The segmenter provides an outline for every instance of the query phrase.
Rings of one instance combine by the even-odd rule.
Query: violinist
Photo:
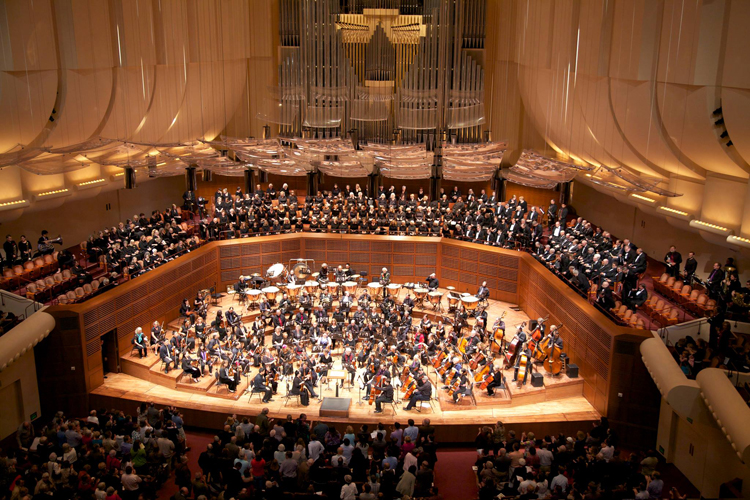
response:
[[[305,360],[299,370],[299,375],[302,379],[304,384],[308,391],[310,396],[314,398],[318,397],[314,390],[316,373],[310,366],[308,362]]]
[[[132,339],[132,343],[135,349],[139,352],[140,358],[147,356],[147,340],[143,333],[142,327],[137,327],[135,330],[134,338]]]
[[[394,389],[388,377],[385,377],[383,381],[381,386],[377,387],[382,391],[375,399],[375,403],[376,407],[374,413],[383,413],[382,406],[383,403],[393,403]]]
[[[273,392],[272,388],[266,384],[266,371],[262,366],[259,371],[253,379],[253,391],[264,394],[262,401],[263,403],[267,403],[274,400],[272,398]]]
[[[290,391],[291,395],[299,396],[300,402],[303,406],[308,406],[310,396],[308,392],[308,388],[298,371],[296,371],[293,379],[292,384]]]
[[[459,395],[467,396],[472,394],[472,384],[469,379],[468,373],[466,369],[462,369],[459,375],[457,376],[458,380],[453,383],[458,383],[458,387],[453,391],[452,399],[453,397],[453,402],[457,404],[459,399]]]
[[[238,382],[239,373],[235,373],[236,371],[230,366],[228,362],[223,362],[219,372],[219,381],[227,386],[230,393],[235,393]]]
[[[184,298],[179,312],[181,317],[189,318],[191,324],[195,322],[196,315],[193,311],[187,298]]]
[[[181,365],[184,373],[190,375],[194,383],[198,383],[202,373],[199,367],[199,359],[193,359],[189,354],[183,357]]]
[[[210,355],[215,357],[219,357],[221,359],[227,359],[226,355],[222,352],[221,343],[219,339],[219,333],[213,333],[210,338],[207,345],[207,349]]]
[[[203,297],[202,293],[200,291],[196,294],[196,298],[194,300],[194,309],[196,312],[197,316],[202,317],[205,322],[206,318],[207,320],[208,306]]]
[[[202,341],[205,341],[206,335],[206,325],[202,316],[198,316],[196,322],[193,326],[194,331],[196,337]]]
[[[171,345],[167,343],[165,343],[160,346],[159,351],[159,355],[161,360],[165,365],[165,373],[168,374],[171,366],[174,361],[173,356]]]
[[[232,329],[235,334],[237,333],[237,329],[241,324],[241,319],[239,315],[234,311],[233,307],[230,306],[226,315],[226,320]],[[218,318],[218,313],[217,316]]]

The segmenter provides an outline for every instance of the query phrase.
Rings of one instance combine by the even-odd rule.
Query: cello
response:
[[[382,391],[381,386],[383,382],[385,375],[377,375],[374,379],[370,393],[369,404],[372,405],[377,397]]]

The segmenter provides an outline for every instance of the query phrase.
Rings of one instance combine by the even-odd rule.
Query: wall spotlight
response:
[[[724,139],[728,137],[728,133],[726,130],[719,136]]]
[[[722,108],[721,106],[719,107],[713,111],[713,115],[715,115],[717,116],[722,114],[723,113]]]
[[[714,124],[718,126],[718,125],[722,125],[724,124],[724,120],[722,117],[714,122]]]

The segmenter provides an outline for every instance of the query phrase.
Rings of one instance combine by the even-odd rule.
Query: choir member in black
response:
[[[386,377],[379,388],[381,392],[375,399],[375,404],[376,408],[374,413],[382,413],[382,403],[392,403],[394,395],[394,389],[391,384],[390,379]]]
[[[601,305],[605,310],[609,310],[614,307],[615,303],[612,293],[612,290],[609,286],[609,282],[603,282],[597,298],[597,304]]]
[[[184,298],[182,304],[180,308],[180,316],[183,317],[189,318],[191,324],[195,322],[195,318],[196,316],[190,305],[189,299]]]
[[[165,343],[160,346],[159,351],[159,355],[161,360],[165,366],[165,373],[169,373],[170,368],[174,361],[171,345],[167,343]]]
[[[417,389],[415,391],[412,395],[407,406],[402,409],[406,411],[410,411],[418,402],[423,401],[429,401],[432,396],[432,386],[429,380],[425,374],[419,380]]]
[[[669,276],[677,278],[680,273],[680,266],[682,262],[682,257],[680,253],[676,251],[674,244],[669,249],[665,256],[664,261],[666,265],[666,271]]]
[[[137,327],[135,330],[134,338],[132,339],[132,343],[137,351],[138,351],[141,358],[145,357],[147,354],[147,339],[144,334],[141,327]]]
[[[641,284],[638,288],[630,291],[624,302],[628,307],[634,310],[638,308],[644,304],[648,298],[648,293],[645,284]]]
[[[698,264],[693,252],[689,252],[684,267],[685,283],[692,285],[692,283]]]
[[[219,371],[219,381],[224,384],[226,384],[230,393],[235,393],[238,383],[239,373],[235,369],[231,367],[228,362],[224,362]]]
[[[342,365],[345,370],[349,373],[350,377],[350,382],[353,386],[356,373],[356,369],[355,356],[350,347],[346,347],[342,356]]]
[[[437,278],[435,273],[431,273],[426,279],[427,285],[427,287],[429,291],[436,291],[439,286],[439,281]]]
[[[709,296],[714,299],[718,298],[719,292],[721,289],[722,283],[725,278],[725,274],[718,262],[713,264],[713,268],[707,280],[707,287],[709,291]]]
[[[198,365],[200,360],[192,359],[189,355],[183,357],[181,365],[184,373],[189,374],[195,383],[199,382],[201,375],[201,371]]]
[[[262,367],[253,379],[253,391],[257,393],[263,393],[264,395],[262,400],[264,404],[272,401],[273,390],[270,386],[266,384],[266,370]]]
[[[493,378],[492,382],[487,385],[487,392],[489,396],[493,396],[495,388],[500,388],[504,387],[504,377],[502,372],[500,368],[493,365],[490,374]]]
[[[472,394],[472,384],[470,380],[466,369],[462,369],[459,376],[457,381],[453,381],[458,383],[458,388],[454,391],[452,396],[454,403],[458,403],[459,397],[460,395],[467,396]]]

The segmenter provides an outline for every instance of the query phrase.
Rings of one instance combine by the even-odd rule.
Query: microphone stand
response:
[[[362,385],[358,383],[358,396],[357,400],[356,405],[360,406],[364,404],[363,403],[361,396],[362,389]],[[360,381],[362,374],[358,374],[355,379],[355,381]]]

